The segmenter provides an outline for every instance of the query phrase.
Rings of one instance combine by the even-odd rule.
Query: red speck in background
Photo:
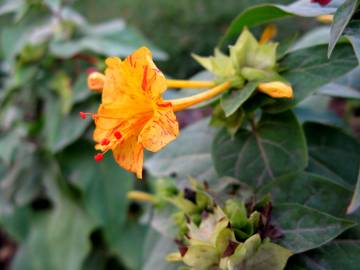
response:
[[[91,73],[96,72],[97,72],[97,69],[94,67],[89,67],[91,68],[87,68],[85,72],[86,72],[86,74],[90,75]]]
[[[327,5],[332,1],[330,0],[311,0],[312,3],[317,3],[321,5],[322,6],[326,6]]]

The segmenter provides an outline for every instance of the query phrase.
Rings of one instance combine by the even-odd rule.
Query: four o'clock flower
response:
[[[101,161],[105,153],[111,150],[116,161],[120,166],[131,172],[136,173],[137,178],[142,178],[142,173],[144,149],[155,152],[160,150],[176,138],[179,133],[179,126],[174,111],[178,111],[213,97],[225,91],[232,86],[228,82],[215,86],[213,82],[166,80],[163,74],[153,62],[151,53],[147,48],[142,47],[129,56],[123,61],[116,57],[106,59],[107,68],[104,75],[97,72],[91,73],[88,78],[88,85],[90,89],[102,93],[102,101],[96,114],[80,112],[80,116],[85,119],[88,114],[92,116],[96,126],[93,137],[96,144],[95,148],[101,152],[96,154],[94,158],[97,162]],[[212,89],[191,97],[174,100],[163,100],[162,95],[168,86],[175,87],[187,87],[204,88],[214,86]]]

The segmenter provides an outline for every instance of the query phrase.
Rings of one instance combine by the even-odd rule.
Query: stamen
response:
[[[106,138],[105,138],[101,141],[101,145],[105,146],[106,145],[110,144],[110,140]]]
[[[114,132],[114,135],[116,139],[120,140],[122,138],[122,134],[118,131]]]
[[[222,93],[231,88],[231,83],[229,82],[225,82],[215,87],[201,93],[191,96],[188,97],[171,100],[166,100],[164,101],[169,102],[172,104],[174,112],[182,110],[210,99]]]
[[[102,153],[98,153],[94,156],[94,160],[97,162],[99,162],[103,160],[104,155]]]
[[[211,88],[215,86],[215,83],[212,81],[197,81],[179,80],[171,80],[167,79],[166,81],[169,88],[196,88],[198,89]]]
[[[87,117],[86,113],[82,112],[79,112],[79,114],[82,119],[86,119]]]

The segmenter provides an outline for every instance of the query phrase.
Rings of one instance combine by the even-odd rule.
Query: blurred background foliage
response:
[[[162,259],[174,244],[147,226],[137,223],[143,211],[139,205],[129,202],[126,198],[127,191],[136,187],[140,189],[152,189],[151,181],[137,183],[131,175],[121,170],[109,156],[100,164],[93,163],[92,127],[89,119],[85,121],[78,117],[79,111],[94,111],[100,98],[89,92],[86,85],[87,73],[93,69],[103,70],[103,61],[107,55],[125,56],[140,46],[146,45],[151,48],[159,65],[165,73],[178,78],[186,78],[196,73],[201,67],[191,59],[190,53],[195,52],[201,55],[210,54],[232,19],[248,6],[266,2],[289,3],[293,1],[225,0],[183,0],[179,1],[159,0],[124,0],[112,1],[84,0],[72,1],[50,0],[1,0],[0,5],[0,214],[0,223],[2,230],[0,237],[0,268],[17,270],[144,269],[172,269]],[[294,29],[301,33],[315,24],[314,20],[292,19],[283,20],[279,25],[279,39],[294,35]],[[143,224],[149,221],[143,216]]]

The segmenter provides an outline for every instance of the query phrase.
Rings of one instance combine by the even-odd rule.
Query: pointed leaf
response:
[[[261,188],[259,192],[260,197],[270,192],[272,200],[275,204],[288,202],[301,204],[336,216],[344,216],[349,199],[351,195],[351,190],[346,188],[330,179],[318,175],[302,172],[277,178],[267,185]]]
[[[358,0],[345,0],[343,4],[338,8],[334,16],[334,19],[331,28],[329,45],[328,50],[328,56],[330,57],[335,46],[342,34],[345,29],[351,18],[355,12],[358,5]]]
[[[358,62],[354,56],[354,52],[352,48],[349,44],[339,44],[329,60],[327,56],[327,49],[325,45],[321,45],[294,51],[283,58],[279,64],[283,71],[280,75],[282,76],[290,83],[294,90],[294,98],[291,100],[279,100],[265,107],[266,110],[270,112],[280,112],[293,107],[312,94],[322,86],[334,81],[350,71],[357,66]]]
[[[299,253],[319,247],[329,242],[346,230],[356,225],[354,222],[338,218],[308,207],[297,204],[287,203],[289,204],[280,204],[275,206],[273,210],[273,221],[281,230],[283,237],[279,240],[279,244],[291,250],[295,253]]]
[[[335,180],[340,184],[346,187],[352,187],[356,182],[358,174],[358,166],[360,163],[360,145],[358,141],[341,130],[341,129],[327,125],[315,123],[304,123],[304,129],[308,143],[309,155],[309,165],[307,170],[318,174],[326,176],[331,179]]]
[[[228,117],[237,111],[237,110],[252,94],[256,89],[258,83],[254,82],[249,82],[241,89],[232,91],[231,93],[228,93],[223,96],[221,100],[221,105],[224,110],[226,118],[227,117]]]
[[[251,131],[244,129],[239,130],[233,139],[225,130],[220,131],[216,137],[213,146],[213,158],[216,170],[220,176],[232,176],[242,181],[255,186],[259,186],[266,180],[294,171],[301,170],[307,166],[307,151],[303,133],[301,126],[291,111],[274,115],[264,114],[257,124],[255,129]]]
[[[208,126],[208,119],[205,119],[189,126],[183,130],[177,140],[172,143],[164,149],[151,157],[145,164],[146,167],[152,175],[159,177],[164,176],[170,176],[175,174],[177,179],[184,179],[189,176],[192,176],[198,179],[204,179],[211,180],[208,178],[215,175],[213,168],[211,157],[211,143],[213,139],[214,130]]]

